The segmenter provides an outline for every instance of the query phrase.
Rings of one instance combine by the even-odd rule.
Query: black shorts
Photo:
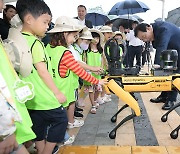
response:
[[[59,107],[59,108],[48,110],[29,110],[29,113],[32,120],[33,124],[32,128],[37,137],[36,136],[35,141],[40,141],[44,140],[44,139],[48,141],[48,142],[59,143],[63,142],[65,134],[67,127],[68,122],[66,110],[62,107]]]

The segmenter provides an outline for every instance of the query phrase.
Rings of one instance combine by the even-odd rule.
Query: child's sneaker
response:
[[[97,100],[96,100],[99,105],[106,103],[105,102],[102,97],[98,97]]]
[[[74,114],[74,118],[78,119],[82,119],[83,118],[83,114],[75,111]]]
[[[59,151],[59,146],[56,145],[53,150],[52,154],[57,154]]]
[[[71,136],[70,136],[68,140],[64,142],[64,145],[71,145],[75,140],[75,136],[73,135]]]
[[[96,106],[92,106],[92,107],[90,111],[91,114],[96,114]]]
[[[108,102],[112,101],[111,97],[110,99],[111,95],[105,95],[102,99],[104,100],[102,101]]]
[[[82,113],[83,111],[84,110],[76,106],[75,108],[75,112],[79,112]]]
[[[82,120],[80,120],[74,119],[74,123],[72,123],[68,122],[68,127],[69,129],[77,127],[80,127],[84,125],[84,121]]]

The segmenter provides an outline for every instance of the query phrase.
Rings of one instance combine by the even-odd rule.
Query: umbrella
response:
[[[129,14],[133,14],[143,12],[145,12],[150,9],[149,8],[147,5],[140,1],[134,0],[125,0],[120,2],[119,2],[114,5],[109,12],[109,15],[118,15]]]
[[[113,28],[112,26],[113,31],[117,31],[120,24],[121,23],[125,23],[123,24],[128,25],[129,22],[129,25],[132,25],[133,21],[135,21],[139,22],[139,20],[132,15],[127,16],[129,15],[118,15],[120,16],[114,15],[108,15],[108,16],[110,20],[111,21],[107,21],[113,23]]]
[[[109,15],[119,15],[128,14],[128,28],[129,26],[129,14],[133,14],[143,12],[147,12],[145,11],[149,10],[149,7],[147,6],[142,2],[135,0],[124,0],[122,1],[117,3],[113,6],[109,12]]]
[[[105,21],[109,21],[109,19],[106,15],[98,13],[92,12],[91,13],[87,13],[86,15],[86,19],[91,21],[92,23],[92,25],[96,26],[103,25],[107,22]]]
[[[168,13],[168,17],[166,19],[167,22],[170,22],[174,24],[179,27],[180,27],[180,7],[178,8],[177,8],[169,12]]]
[[[133,15],[133,17],[135,17],[140,23],[144,21],[144,20],[137,15]]]

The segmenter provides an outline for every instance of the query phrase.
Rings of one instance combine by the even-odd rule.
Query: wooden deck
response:
[[[66,146],[62,148],[61,148],[59,152],[59,154],[180,154],[180,146],[149,146],[151,147],[145,146]]]

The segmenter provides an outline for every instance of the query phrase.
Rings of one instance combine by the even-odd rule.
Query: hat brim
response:
[[[95,32],[95,33],[99,34],[100,38],[100,43],[103,48],[104,38],[104,36],[101,31],[94,29],[90,29],[91,32]]]
[[[86,37],[78,37],[85,40],[92,40],[94,38],[89,36],[88,36]]]
[[[31,73],[32,69],[32,55],[29,48],[28,44],[26,40],[21,33],[21,32],[14,28],[10,28],[9,30],[8,39],[13,41],[13,42],[17,49],[17,52],[19,52],[20,58],[20,65],[19,70],[17,70],[20,74],[21,75],[24,77],[26,77]]]
[[[114,32],[114,36],[119,35],[121,35],[124,41],[125,39],[126,41],[126,35],[124,33],[118,32]]]
[[[52,33],[65,32],[70,32],[77,31],[78,32],[82,30],[82,27],[78,27],[73,29],[61,27],[54,27],[54,28],[48,31],[47,33]]]

